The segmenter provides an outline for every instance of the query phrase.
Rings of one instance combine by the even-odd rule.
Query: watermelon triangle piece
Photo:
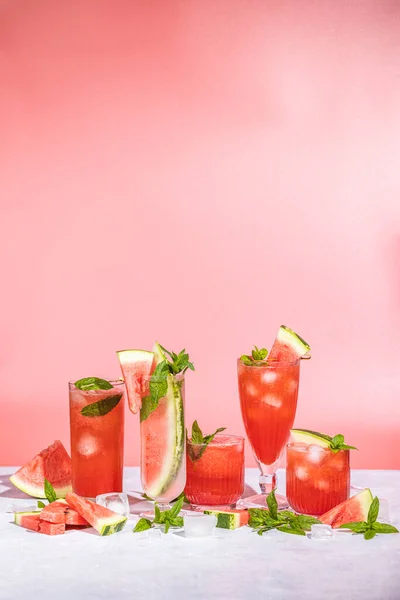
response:
[[[67,503],[75,510],[93,527],[103,536],[110,535],[118,532],[122,530],[126,524],[127,518],[92,501],[81,497],[74,493],[69,493],[66,497]]]
[[[334,528],[338,528],[344,524],[353,522],[366,521],[368,517],[368,512],[373,500],[373,497],[370,489],[366,488],[351,498],[341,503],[332,509],[320,516],[319,519],[322,523],[330,525]]]
[[[149,351],[139,350],[124,350],[116,352],[118,357],[127,392],[128,405],[132,413],[136,414],[140,409],[142,405],[142,398],[149,395],[149,389],[148,380],[153,370],[154,353]]]
[[[308,343],[303,340],[300,336],[287,326],[281,325],[275,340],[267,358],[267,362],[286,362],[284,363],[295,362],[310,351],[310,347]]]
[[[71,507],[68,504],[65,499],[60,499],[49,504],[43,508],[40,515],[40,519],[52,523],[64,523],[65,525],[82,526],[88,526],[88,522],[75,510]]]
[[[10,478],[11,483],[19,489],[27,494],[36,498],[45,498],[44,481],[46,478],[52,485],[58,498],[64,498],[68,492],[72,491],[71,466],[71,460],[61,441],[57,440],[47,448],[43,450],[32,459],[24,465],[14,474]]]

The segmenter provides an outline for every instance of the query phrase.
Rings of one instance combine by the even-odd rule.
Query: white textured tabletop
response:
[[[51,537],[28,531],[13,524],[11,511],[33,505],[34,501],[13,487],[7,477],[16,469],[3,467],[0,472],[0,598],[10,600],[52,600],[169,599],[244,599],[257,598],[283,600],[289,599],[304,600],[400,600],[400,535],[381,535],[367,542],[360,536],[341,534],[337,539],[321,541],[275,532],[259,537],[246,527],[233,531],[216,530],[216,536],[202,539],[189,539],[173,533],[154,540],[137,539],[132,533],[132,522],[119,534],[102,538],[92,530],[71,531],[64,535]],[[389,501],[391,522],[400,527],[400,471],[353,471],[352,485],[372,488],[372,493]],[[140,490],[138,468],[126,468],[125,473],[125,489],[128,493]],[[246,471],[246,484],[257,490],[258,473],[254,468]],[[136,512],[149,504],[138,501],[133,493],[131,510]],[[284,490],[284,473],[280,472],[280,488]]]

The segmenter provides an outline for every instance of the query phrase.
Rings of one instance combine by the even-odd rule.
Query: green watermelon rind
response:
[[[211,515],[215,515],[217,518],[217,522],[216,527],[231,530],[233,530],[245,525],[247,522],[242,524],[242,512],[236,512],[216,510],[203,510],[204,514]]]
[[[30,511],[22,512],[24,511],[16,512],[14,514],[14,523],[17,525],[21,526],[21,522],[24,516],[36,516],[40,515],[41,511],[42,510],[38,510],[36,511]]]
[[[32,497],[40,499],[42,498],[45,499],[46,497],[44,490],[44,485],[40,486],[30,485],[26,480],[21,478],[16,474],[9,477],[11,483],[21,491]],[[68,493],[72,491],[72,485],[61,487],[57,487],[57,485],[52,485],[58,498],[65,498]]]
[[[299,429],[295,428],[290,430],[290,432],[294,442],[298,443],[313,444],[317,445],[324,448],[329,448],[332,439],[329,435],[305,429]]]

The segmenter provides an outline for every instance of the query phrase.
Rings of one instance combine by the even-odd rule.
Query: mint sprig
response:
[[[284,533],[305,536],[306,532],[310,530],[312,524],[320,523],[319,519],[306,515],[299,515],[286,510],[278,512],[278,504],[275,496],[275,492],[273,489],[267,497],[267,503],[268,509],[258,508],[250,508],[248,512],[250,516],[248,525],[259,535],[275,529]]]
[[[155,525],[165,525],[162,529],[165,534],[167,534],[171,526],[176,527],[183,527],[184,522],[182,517],[178,516],[181,510],[184,502],[184,497],[182,494],[177,501],[172,505],[171,509],[165,511],[161,511],[157,503],[155,505],[155,516],[153,520],[142,518],[138,521],[132,532],[137,532],[144,531],[151,528]]]
[[[150,395],[142,398],[142,407],[140,411],[140,422],[146,420],[151,413],[157,409],[160,400],[167,394],[168,384],[167,378],[169,374],[176,375],[180,373],[184,374],[189,369],[195,371],[193,363],[189,360],[189,356],[184,349],[178,354],[169,351],[159,345],[164,354],[169,356],[171,360],[167,358],[159,363],[156,367],[151,377],[149,385]]]
[[[346,444],[344,440],[344,436],[342,434],[338,434],[336,435],[330,439],[330,449],[335,453],[339,452],[341,450],[349,450],[353,449],[358,450],[356,447],[349,445]]]
[[[188,453],[189,457],[192,462],[199,460],[205,451],[208,445],[214,438],[217,434],[225,430],[225,427],[218,428],[214,433],[204,436],[196,419],[193,423],[192,428],[191,443],[188,444]],[[194,448],[193,444],[201,446],[200,448]],[[188,432],[186,432],[187,438],[189,440]]]
[[[46,497],[49,502],[49,503],[53,502],[57,500],[57,496],[53,486],[52,485],[47,479],[44,479],[44,492]]]
[[[367,521],[351,522],[341,525],[340,528],[349,529],[356,534],[364,534],[364,539],[369,540],[374,538],[376,534],[380,534],[399,533],[398,529],[391,525],[377,522],[377,518],[379,513],[379,498],[375,497],[369,509]]]
[[[97,417],[104,416],[116,407],[122,398],[123,394],[116,394],[118,395],[108,396],[100,400],[90,404],[86,405],[80,412],[82,416],[89,417]]]
[[[259,349],[255,344],[253,349],[250,355],[242,355],[240,358],[243,363],[248,366],[260,366],[265,365],[265,360],[268,354],[268,349],[264,348]]]
[[[86,377],[88,378],[83,378],[75,382],[75,387],[79,389],[84,391],[99,390],[105,390],[110,389],[114,386],[108,381],[100,378],[94,377]]]

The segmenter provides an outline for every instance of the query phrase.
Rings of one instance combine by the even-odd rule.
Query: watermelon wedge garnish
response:
[[[322,523],[331,525],[334,528],[338,528],[342,525],[350,522],[367,521],[369,509],[373,501],[373,497],[370,489],[366,488],[351,498],[341,503],[332,509],[320,516],[319,519]]]
[[[103,536],[107,536],[120,531],[124,528],[127,518],[120,515],[90,500],[81,497],[74,493],[69,493],[66,497],[67,503],[77,512],[93,527]]]
[[[287,363],[294,362],[305,355],[310,351],[310,347],[308,343],[303,340],[300,336],[291,329],[281,324],[276,338],[268,355],[267,362],[282,362]]]
[[[65,499],[60,499],[45,506],[40,513],[40,519],[52,523],[64,523],[65,525],[80,526],[88,526],[88,522],[75,510],[71,507],[68,504]]]
[[[58,498],[64,498],[66,494],[72,490],[71,469],[71,460],[62,443],[58,440],[47,448],[43,450],[23,466],[14,474],[10,477],[10,481],[19,489],[27,494],[36,498],[45,498],[44,483],[46,478],[52,485]]]
[[[153,367],[154,353],[149,351],[141,350],[123,350],[117,352],[117,354],[127,391],[128,403],[130,410],[135,414],[139,411],[142,405],[142,398],[149,394],[148,383],[148,379],[152,373]]]

